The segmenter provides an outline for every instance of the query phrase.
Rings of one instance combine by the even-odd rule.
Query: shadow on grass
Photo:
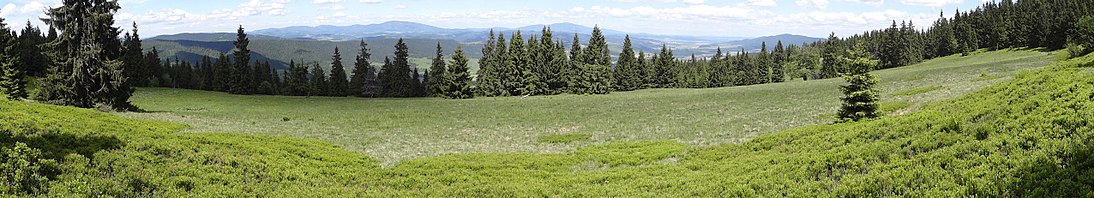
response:
[[[117,149],[122,147],[124,143],[120,140],[112,136],[80,135],[44,132],[23,134],[14,134],[9,130],[0,131],[0,175],[0,181],[9,186],[0,187],[0,194],[15,195],[40,195],[48,190],[50,181],[56,180],[58,176],[67,171],[73,171],[63,168],[64,159],[71,154],[77,154],[87,159],[91,159],[98,151]]]
[[[1088,138],[1087,140],[1070,146],[1063,151],[1056,154],[1057,159],[1047,158],[1041,158],[1029,164],[1017,173],[1021,180],[1012,189],[1017,197],[1094,197],[1094,138]]]
[[[61,160],[60,159],[69,154],[79,154],[91,159],[95,153],[102,150],[108,150],[121,148],[124,144],[122,141],[112,136],[84,135],[49,133],[45,133],[26,135],[12,135],[8,133],[0,137],[0,142],[6,147],[18,142],[26,143],[29,147],[40,150],[45,158]]]

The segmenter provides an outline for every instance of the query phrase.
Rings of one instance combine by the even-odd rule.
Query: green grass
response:
[[[548,134],[546,135],[542,135],[538,137],[538,142],[545,143],[569,143],[577,141],[581,141],[590,139],[591,135],[585,134]]]
[[[755,136],[799,126],[830,123],[834,118],[818,115],[834,113],[840,104],[838,86],[845,82],[837,79],[706,89],[652,89],[591,96],[573,95],[485,98],[454,100],[430,98],[404,99],[379,99],[271,96],[243,96],[212,92],[172,89],[140,88],[131,99],[135,104],[154,113],[122,113],[127,117],[161,120],[187,124],[192,127],[187,132],[226,132],[252,134],[267,134],[319,139],[371,156],[389,166],[402,160],[454,153],[562,153],[586,146],[620,141],[671,140],[690,145],[714,145],[743,142]],[[998,51],[963,57],[955,56],[932,60],[917,65],[874,72],[881,80],[881,90],[901,90],[910,87],[943,86],[947,89],[908,97],[883,97],[882,101],[902,101],[916,105],[955,97],[999,81],[969,82],[979,74],[1010,75],[1019,70],[1043,66],[1051,61],[1050,54],[1034,51]],[[538,140],[541,135],[568,133],[589,134],[589,140],[566,143],[546,143]]]
[[[1094,196],[1094,146],[1094,69],[1076,66],[1094,62],[1094,54],[1033,71],[1020,72],[1012,78],[964,96],[925,104],[917,112],[860,122],[806,126],[758,136],[742,143],[695,147],[672,140],[615,142],[581,147],[572,151],[552,154],[512,153],[484,153],[450,154],[405,160],[388,168],[379,168],[380,161],[319,140],[231,133],[177,133],[186,126],[167,122],[124,118],[87,109],[54,106],[18,101],[0,101],[0,149],[6,156],[0,158],[0,181],[9,182],[14,169],[43,176],[31,183],[15,182],[0,186],[2,195],[57,197],[94,196],[136,197],[235,197],[305,195],[312,196],[415,197],[582,197],[601,196],[624,197],[709,197],[720,196],[747,197],[868,197],[891,196],[926,197],[1087,197]],[[42,188],[36,191],[24,189],[29,183]]]
[[[891,96],[907,96],[919,94],[941,89],[944,87],[940,86],[926,86],[928,87],[923,87],[905,90],[900,91],[889,94]]]

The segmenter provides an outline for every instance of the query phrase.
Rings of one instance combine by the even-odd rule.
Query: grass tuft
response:
[[[545,135],[540,135],[537,139],[538,142],[543,143],[572,143],[572,142],[588,140],[592,137],[588,134],[547,134]]]

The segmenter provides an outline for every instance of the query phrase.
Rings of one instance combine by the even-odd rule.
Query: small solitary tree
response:
[[[877,78],[868,73],[878,64],[878,61],[869,59],[867,53],[862,45],[858,44],[853,49],[849,50],[847,57],[842,57],[841,61],[849,67],[847,73],[842,74],[842,77],[849,83],[840,87],[844,95],[841,99],[842,105],[838,112],[839,120],[836,122],[847,122],[878,117],[878,107],[879,95],[875,87],[878,82]]]

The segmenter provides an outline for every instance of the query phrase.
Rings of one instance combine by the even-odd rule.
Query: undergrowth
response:
[[[928,104],[909,114],[859,122],[801,127],[756,137],[744,143],[704,147],[689,146],[673,141],[624,142],[595,145],[564,154],[490,153],[445,155],[403,161],[390,168],[378,168],[378,161],[324,142],[275,136],[214,133],[176,133],[187,126],[163,122],[127,119],[89,110],[14,101],[0,101],[0,142],[4,155],[0,159],[4,194],[54,197],[85,196],[361,196],[520,197],[543,196],[587,197],[592,196],[737,196],[866,197],[889,196],[944,197],[1094,197],[1094,124],[1094,76],[1079,66],[1094,62],[1093,54],[1019,74],[1015,78],[956,99]]]

